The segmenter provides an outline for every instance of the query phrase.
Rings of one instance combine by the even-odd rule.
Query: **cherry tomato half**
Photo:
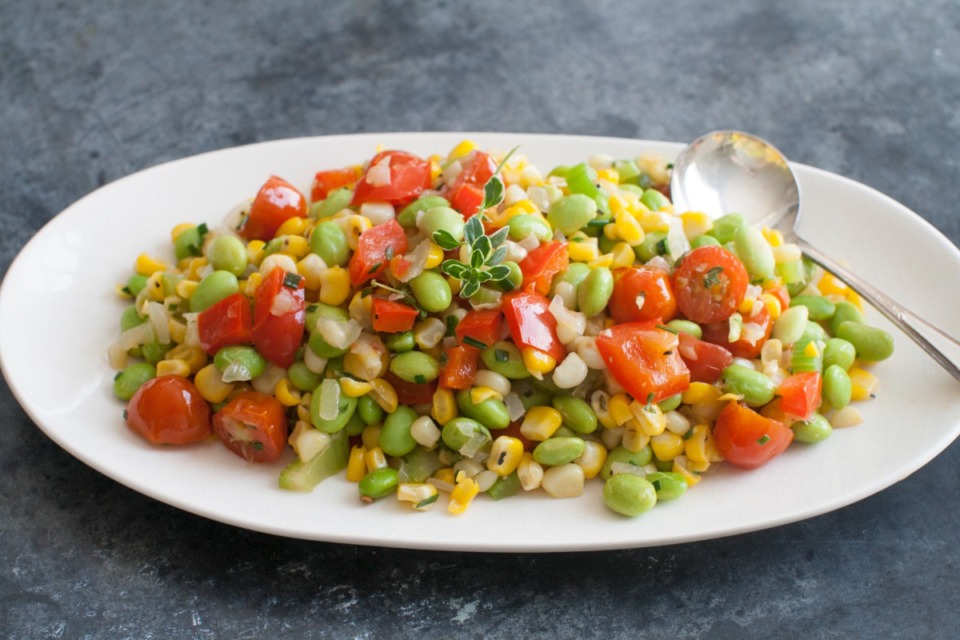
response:
[[[626,267],[614,271],[614,289],[609,304],[610,315],[617,323],[636,322],[655,320],[665,322],[673,319],[677,312],[677,303],[669,275],[662,270],[644,267]]]
[[[238,395],[213,416],[213,425],[216,433],[228,449],[250,462],[269,462],[277,459],[283,451],[287,440],[288,428],[284,408],[276,398],[254,391],[248,391]]]
[[[394,220],[390,220],[385,223],[369,228],[360,235],[357,249],[349,261],[349,271],[351,283],[355,288],[364,283],[381,275],[388,267],[392,258],[403,254],[407,249],[407,239],[403,228]]]
[[[596,346],[612,375],[639,402],[657,402],[684,391],[689,387],[690,373],[679,353],[679,339],[676,334],[658,328],[652,323],[627,323],[614,326],[601,332],[596,339]]]
[[[532,291],[515,291],[503,296],[501,305],[514,343],[519,347],[531,347],[547,353],[559,363],[566,355],[566,350],[556,333],[557,320],[549,310],[549,300],[543,295]]]
[[[295,353],[300,346],[303,335],[306,315],[305,308],[305,295],[302,278],[296,274],[288,274],[283,268],[278,266],[271,271],[257,288],[254,303],[254,318],[251,333],[252,341],[257,350],[263,357],[280,367],[287,368],[293,363]]]
[[[403,206],[416,199],[422,191],[430,187],[430,165],[427,161],[407,152],[399,151],[384,151],[379,153],[372,159],[364,176],[357,182],[352,203],[358,205],[368,202],[387,202],[397,206]],[[370,171],[382,162],[389,162],[389,181],[375,180],[374,185],[369,182]]]
[[[315,174],[311,195],[312,202],[316,202],[327,198],[330,192],[342,187],[353,187],[360,178],[362,174],[361,170],[359,166],[340,169],[321,171]]]
[[[727,319],[737,310],[745,295],[749,280],[747,272],[740,260],[732,253],[718,246],[703,246],[686,253],[674,274],[674,289],[680,311],[690,320],[700,323],[716,323]]]
[[[567,250],[567,243],[562,241],[550,241],[540,245],[526,256],[519,265],[524,278],[523,283],[523,288],[533,287],[536,292],[542,295],[548,295],[552,281],[555,275],[566,270],[569,264],[569,258]]]
[[[735,402],[730,402],[718,415],[713,432],[717,449],[725,459],[736,466],[747,469],[753,469],[761,466],[784,451],[792,441],[794,433],[780,422],[762,416],[756,412]]]
[[[227,346],[243,344],[249,342],[252,325],[251,307],[249,301],[240,293],[236,293],[221,300],[200,313],[197,318],[197,326],[201,346],[208,355],[215,355],[218,350]]]
[[[148,380],[137,391],[128,403],[126,411],[126,421],[129,428],[154,444],[186,444],[200,441],[211,435],[211,425],[209,405],[193,384],[184,377],[169,375]]]
[[[690,372],[690,378],[692,382],[704,382],[712,384],[719,380],[724,369],[732,364],[733,356],[728,350],[720,346],[706,342],[686,333],[680,332],[679,337],[679,353]]]
[[[305,218],[307,213],[307,206],[305,198],[297,189],[283,179],[272,175],[261,188],[254,200],[249,214],[240,230],[240,235],[249,240],[256,239],[267,241],[273,238],[278,228],[287,220],[294,217]]]
[[[720,346],[728,350],[733,356],[749,359],[753,359],[759,356],[763,345],[770,336],[772,331],[773,322],[765,305],[755,314],[748,318],[744,318],[740,336],[735,342],[729,342],[729,320],[702,326],[703,340]]]

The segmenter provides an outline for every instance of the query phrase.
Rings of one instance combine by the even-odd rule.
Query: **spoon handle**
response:
[[[901,305],[823,253],[799,238],[795,238],[795,242],[805,256],[820,266],[836,275],[906,334],[926,352],[952,376],[960,382],[960,369],[941,350],[926,339],[913,325],[920,324],[930,328],[958,347],[960,343],[956,337],[937,327]]]

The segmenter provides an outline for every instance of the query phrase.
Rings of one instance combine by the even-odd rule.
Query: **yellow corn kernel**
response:
[[[283,222],[276,231],[274,237],[291,236],[300,236],[302,237],[307,229],[308,221],[306,218],[292,217]]]
[[[780,300],[774,295],[769,293],[762,293],[760,299],[766,307],[769,314],[772,320],[778,319],[782,312]]]
[[[442,262],[444,258],[444,253],[442,248],[434,242],[430,242],[430,248],[424,265],[424,269],[432,269],[438,267]]]
[[[396,391],[390,383],[380,377],[370,381],[372,388],[370,395],[378,405],[388,413],[394,413],[398,406],[398,397]]]
[[[300,391],[294,387],[292,383],[286,378],[281,378],[274,387],[274,395],[281,404],[286,407],[291,407],[299,405],[301,397]]]
[[[478,404],[489,399],[502,400],[503,396],[500,393],[493,389],[488,387],[475,387],[470,390],[470,396],[472,404]]]
[[[462,286],[462,281],[456,278],[451,277],[447,277],[446,281],[451,289],[452,294],[456,295],[459,293]]]
[[[520,428],[522,435],[530,440],[541,441],[547,440],[559,429],[562,423],[562,414],[552,407],[544,406],[537,406],[530,409],[526,414]]]
[[[156,366],[156,373],[158,377],[166,375],[176,375],[185,377],[190,375],[190,367],[184,360],[176,359],[165,359],[158,362]]]
[[[368,451],[379,446],[381,429],[382,431],[382,426],[378,424],[368,425],[361,431],[361,441],[364,448]]]
[[[432,414],[433,418],[441,425],[445,424],[458,416],[458,407],[453,393],[450,389],[439,388],[433,393]]]
[[[652,450],[657,459],[663,461],[671,461],[676,457],[684,453],[685,449],[685,442],[682,437],[672,432],[667,431],[658,435],[651,437],[650,444]]]
[[[173,342],[180,344],[184,343],[186,338],[187,325],[171,317],[168,320],[168,328]]]
[[[163,272],[158,270],[149,276],[145,287],[147,291],[149,299],[155,301],[162,301],[164,298],[164,289],[162,280]]]
[[[681,453],[685,454],[688,460],[696,462],[709,462],[706,441],[709,434],[709,429],[707,425],[703,424],[693,426],[690,436],[683,442],[683,450]]]
[[[633,419],[633,415],[630,409],[630,402],[628,398],[625,394],[617,394],[610,398],[608,405],[609,414],[616,426],[620,426]]]
[[[526,491],[530,491],[539,488],[543,479],[544,471],[542,465],[535,461],[530,452],[524,452],[517,468],[518,478],[520,480],[522,488]]]
[[[446,467],[437,470],[432,477],[439,482],[452,487],[455,483],[455,473],[452,467]]]
[[[810,341],[803,349],[803,356],[814,358],[820,355],[819,350],[815,341]]]
[[[629,267],[633,265],[636,259],[636,256],[631,246],[625,242],[620,242],[615,245],[611,252],[612,259],[610,267],[612,268]]]
[[[614,184],[619,184],[620,180],[620,176],[618,171],[613,168],[605,168],[597,171],[597,180],[604,180],[610,182]]]
[[[230,394],[235,384],[223,382],[219,371],[214,364],[211,363],[199,370],[196,374],[194,379],[194,383],[197,389],[206,401],[213,403],[218,403],[224,401]]]
[[[338,266],[332,266],[322,271],[319,275],[319,299],[321,303],[338,306],[346,300],[350,293],[350,285],[349,274],[346,268]]]
[[[645,233],[658,232],[664,232],[669,231],[669,224],[665,218],[659,212],[646,212],[639,215],[639,222]]]
[[[878,380],[876,376],[862,368],[854,366],[848,372],[851,381],[852,389],[851,400],[858,401],[869,399],[872,395],[877,386]]]
[[[585,440],[585,447],[584,452],[575,462],[583,469],[585,479],[589,480],[597,476],[605,463],[607,456],[607,450],[602,444],[592,440]]]
[[[846,296],[846,300],[850,302],[858,308],[862,312],[864,308],[861,296],[857,292],[852,289],[848,289]]]
[[[191,223],[180,223],[174,227],[171,231],[171,241],[175,242],[178,237],[184,232],[196,227],[196,225]]]
[[[384,452],[380,446],[376,446],[366,451],[364,455],[364,461],[368,472],[388,467],[388,463]]]
[[[721,393],[715,386],[702,382],[692,382],[688,388],[683,393],[682,400],[683,404],[691,405],[714,401],[720,397]]]
[[[448,512],[455,514],[462,514],[468,507],[472,501],[479,492],[479,485],[474,479],[467,477],[465,473],[461,472],[458,478],[453,490],[450,495],[450,500],[448,504]]]
[[[645,433],[637,420],[632,419],[623,425],[623,432],[621,442],[621,446],[630,451],[634,452],[638,452],[648,445],[651,437]]]
[[[618,426],[615,422],[610,412],[609,405],[611,398],[605,391],[594,392],[591,398],[590,403],[601,425],[605,428],[614,428]]]
[[[362,445],[352,446],[348,459],[346,474],[346,479],[350,482],[359,483],[367,473],[365,460],[366,450]]]
[[[135,264],[135,269],[138,274],[145,276],[150,276],[157,272],[165,271],[169,267],[162,261],[152,257],[145,253],[141,253],[137,258]]]
[[[658,404],[653,403],[643,404],[635,399],[630,405],[630,409],[633,417],[646,435],[653,436],[661,434],[665,430],[666,424],[666,419]]]
[[[689,462],[686,458],[686,456],[678,456],[673,459],[672,471],[683,476],[687,482],[688,487],[692,487],[699,483],[701,479],[700,473],[695,473],[689,469]]]
[[[638,220],[632,214],[627,211],[623,211],[616,215],[614,221],[614,226],[617,236],[629,245],[634,246],[638,245],[643,241],[645,234]]]
[[[184,275],[186,279],[199,282],[202,278],[200,274],[201,269],[207,265],[208,261],[203,257],[194,257],[185,259],[186,263],[187,263],[186,268],[182,269]]]
[[[343,377],[339,379],[341,390],[345,396],[357,398],[367,394],[374,388],[371,383],[354,379],[349,377]]]
[[[306,256],[310,251],[309,244],[305,237],[294,235],[287,235],[282,238],[278,252],[291,257],[297,260]]]
[[[353,296],[348,306],[349,316],[365,327],[370,328],[373,320],[372,313],[372,300],[373,296],[364,296],[362,291],[357,291]]]
[[[453,148],[448,155],[448,159],[452,160],[464,157],[476,149],[476,143],[469,139],[464,139]]]
[[[523,347],[521,350],[522,358],[525,366],[537,379],[542,379],[543,374],[548,373],[556,367],[556,360],[549,354],[533,347]]]
[[[608,203],[611,214],[615,217],[624,212],[630,212],[630,203],[621,193],[615,193],[609,196]]]
[[[347,237],[348,244],[352,250],[356,251],[358,244],[360,235],[365,231],[372,227],[372,223],[367,217],[356,214],[352,214],[345,217],[344,230]]]
[[[312,290],[316,290],[320,288],[321,284],[320,274],[327,268],[322,259],[317,255],[313,253],[309,253],[297,262],[297,271],[303,278],[303,284],[305,289]]]
[[[778,247],[784,245],[784,238],[782,234],[779,230],[763,227],[761,231],[763,236],[771,247]]]
[[[440,156],[434,155],[429,158],[430,168],[430,177],[431,183],[435,183],[441,175],[442,171],[442,167],[440,163]]]
[[[261,240],[256,239],[250,241],[247,245],[247,253],[249,262],[255,265],[259,265],[263,257],[263,254],[266,243]]]
[[[434,485],[427,483],[400,483],[397,489],[397,496],[398,500],[411,503],[414,509],[421,511],[428,511],[437,500],[438,494],[438,490]]]
[[[519,209],[521,213],[536,214],[540,213],[537,207],[531,200],[527,199],[523,199],[516,202],[511,206]]]
[[[612,254],[608,253],[609,254],[603,254],[594,260],[588,262],[588,264],[591,268],[606,267],[611,267],[613,263],[614,258]]]
[[[697,211],[688,211],[679,215],[683,224],[684,233],[686,237],[692,240],[705,234],[713,228],[712,220],[706,213]]]
[[[189,300],[199,285],[199,282],[187,279],[183,279],[178,282],[177,283],[175,288],[177,296],[185,300]]]
[[[589,238],[578,233],[571,237],[571,240],[567,246],[568,255],[570,260],[576,262],[589,262],[595,260],[599,257],[599,252],[598,243],[596,238]]]
[[[494,441],[486,465],[488,469],[495,472],[500,476],[508,476],[518,467],[522,458],[524,452],[523,443],[517,438],[506,436],[499,436]]]
[[[752,315],[753,311],[757,298],[749,297],[745,297],[740,304],[738,308],[738,312],[744,317],[748,318]]]
[[[839,295],[845,297],[848,290],[847,285],[830,273],[824,273],[823,275],[817,284],[817,287],[822,295]]]
[[[172,360],[181,360],[187,363],[191,374],[196,373],[207,364],[208,356],[202,349],[198,347],[188,346],[184,344],[179,344],[174,347],[165,353],[165,359]]]
[[[259,272],[253,272],[246,280],[243,287],[243,291],[246,296],[252,298],[255,294],[262,281],[263,277]]]

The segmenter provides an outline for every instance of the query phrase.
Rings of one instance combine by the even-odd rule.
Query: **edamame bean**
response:
[[[641,202],[649,209],[655,212],[665,208],[671,204],[669,199],[664,194],[657,190],[651,188],[649,189],[645,189],[641,198]]]
[[[202,279],[190,298],[190,312],[202,312],[217,302],[239,291],[239,285],[236,275],[228,271],[220,270],[211,273]]]
[[[136,296],[142,289],[146,287],[149,277],[138,274],[134,274],[127,279],[126,288],[132,296]]]
[[[121,332],[123,332],[145,323],[149,320],[146,316],[141,316],[138,312],[135,305],[130,305],[121,313],[120,326]]]
[[[142,348],[142,355],[147,362],[155,365],[165,358],[165,354],[172,348],[172,343],[164,343],[162,344],[155,341],[144,344]]]
[[[551,394],[546,391],[532,389],[532,388],[517,392],[525,411],[529,411],[532,407],[539,406],[551,406]]]
[[[707,234],[703,234],[691,241],[691,249],[694,249],[705,246],[720,246],[721,244],[719,240],[712,236]]]
[[[652,450],[649,445],[645,445],[640,451],[634,452],[620,446],[610,451],[600,472],[601,478],[608,479],[614,475],[612,467],[613,463],[619,463],[628,464],[639,467],[642,467],[650,463],[652,458]]]
[[[682,393],[680,394],[676,394],[665,399],[659,402],[658,405],[662,413],[666,413],[674,410],[678,408],[682,402]]]
[[[603,489],[603,496],[605,504],[614,511],[625,516],[635,517],[640,515],[654,507],[657,501],[657,494],[653,484],[644,478],[630,474],[618,474],[605,481]]]
[[[819,321],[830,319],[834,314],[836,310],[836,306],[833,302],[826,298],[821,296],[807,295],[799,295],[792,298],[790,304],[791,307],[800,306],[804,306],[808,308],[810,320]]]
[[[744,225],[735,231],[733,240],[737,255],[745,267],[752,279],[773,277],[776,264],[771,246],[763,235],[760,229],[752,225]]]
[[[824,440],[832,434],[832,427],[828,421],[824,417],[819,414],[815,413],[808,421],[797,421],[791,425],[796,441],[803,443],[810,444],[816,443]]]
[[[407,406],[399,406],[396,411],[388,416],[384,422],[379,438],[380,446],[387,455],[401,457],[411,453],[418,444],[411,434],[411,427],[418,414],[411,408]]]
[[[599,235],[596,235],[598,242],[598,248],[600,253],[603,254],[611,253],[620,240],[618,239],[612,239],[602,232],[602,229],[591,227],[587,227],[588,231],[593,231]]]
[[[322,376],[312,371],[302,362],[295,362],[287,369],[287,376],[296,388],[304,392],[310,392],[317,388],[322,381]]]
[[[308,338],[308,347],[317,355],[324,358],[334,358],[347,354],[348,348],[338,348],[333,346],[326,342],[322,335],[319,331],[313,331]]]
[[[582,455],[585,449],[584,440],[578,437],[555,437],[543,441],[536,446],[532,454],[535,461],[542,465],[557,466],[571,462]]]
[[[486,493],[492,500],[498,500],[513,496],[519,493],[521,488],[521,484],[517,472],[515,471],[506,476],[502,476],[498,478]]]
[[[551,286],[550,297],[552,298],[555,294],[558,283],[568,283],[573,286],[575,295],[578,291],[579,287],[582,283],[592,271],[591,267],[585,263],[578,262],[574,262],[569,264],[568,268],[554,277]]]
[[[566,236],[570,236],[597,216],[597,202],[589,196],[582,194],[571,194],[561,198],[551,205],[546,218],[552,227],[559,230]]]
[[[390,334],[386,337],[385,342],[386,347],[391,351],[396,352],[406,352],[411,351],[416,347],[413,331],[406,331]]]
[[[749,406],[756,407],[765,405],[772,401],[776,391],[776,385],[770,378],[755,370],[739,364],[733,364],[724,369],[722,376],[725,387],[730,392],[743,396],[744,402]]]
[[[358,411],[353,414],[342,431],[347,436],[359,436],[367,425],[360,417]]]
[[[840,409],[848,405],[851,399],[852,393],[852,383],[847,371],[838,365],[834,364],[824,370],[823,378],[822,397],[836,409]]]
[[[563,425],[577,433],[586,434],[594,432],[598,425],[597,417],[589,403],[581,399],[570,396],[555,396],[552,401],[552,406],[561,414]]]
[[[552,239],[553,233],[548,223],[541,218],[531,214],[520,214],[512,217],[508,220],[509,237],[514,240],[519,241],[533,235],[542,242],[546,242]]]
[[[391,360],[389,367],[390,371],[405,381],[420,384],[424,384],[435,380],[439,374],[440,366],[437,360],[428,354],[418,351],[409,351],[395,355]]]
[[[847,341],[840,338],[830,338],[826,343],[823,354],[823,364],[826,369],[833,365],[838,365],[847,372],[855,361],[856,355],[855,347]]]
[[[263,374],[266,369],[267,363],[266,359],[251,346],[238,345],[221,348],[215,355],[214,363],[221,374],[227,374],[227,382],[251,380]]]
[[[174,241],[175,256],[178,261],[190,257],[199,257],[202,253],[203,236],[202,229],[198,226],[194,226],[183,231],[178,234]]]
[[[245,272],[248,262],[248,256],[246,248],[242,240],[232,235],[218,235],[209,245],[207,251],[207,258],[214,269],[227,271],[239,277]]]
[[[481,358],[486,368],[498,373],[511,380],[517,380],[527,378],[531,376],[523,362],[520,351],[513,343],[505,341],[498,341],[488,347],[481,352]]]
[[[338,413],[333,419],[325,419],[320,416],[321,405],[320,401],[323,394],[318,392],[311,394],[310,411],[311,421],[316,428],[326,433],[335,433],[343,429],[356,411],[358,400],[343,393],[340,393],[338,403]]]
[[[478,422],[472,419],[464,417],[457,417],[447,422],[444,426],[441,432],[441,438],[444,444],[452,450],[458,452],[476,435],[478,435],[485,440],[481,446],[481,450],[485,449],[489,450],[492,443],[492,438],[488,429]]]
[[[385,411],[373,398],[368,395],[358,397],[357,412],[364,423],[368,425],[378,424],[383,418]]]
[[[309,213],[310,217],[314,219],[322,219],[331,216],[348,207],[353,199],[354,191],[348,187],[342,187],[329,192],[325,199],[311,205]]]
[[[800,343],[806,343],[810,341],[815,341],[825,343],[828,338],[826,331],[821,325],[815,322],[808,320],[804,328],[804,330],[799,340]]]
[[[397,470],[389,467],[384,467],[370,472],[361,479],[358,485],[358,489],[361,499],[366,499],[366,501],[373,501],[387,496],[395,492],[399,483],[399,475]]]
[[[697,323],[686,320],[675,319],[670,321],[666,325],[667,327],[675,331],[685,333],[693,336],[697,338],[702,338],[702,328]]]
[[[585,316],[589,318],[599,314],[605,309],[613,293],[614,281],[611,270],[606,267],[595,267],[578,288],[578,308]]]
[[[666,252],[665,242],[667,234],[661,231],[653,231],[645,235],[643,240],[633,248],[637,257],[641,262],[645,263],[649,261],[653,258]]]
[[[310,240],[310,251],[321,258],[327,266],[344,266],[349,261],[350,253],[347,237],[338,223],[333,221],[326,221],[318,224],[311,233]]]
[[[456,395],[457,404],[463,414],[469,418],[477,421],[489,429],[503,429],[509,426],[510,420],[509,412],[504,402],[493,397],[476,404],[472,401],[470,390],[459,390]]]
[[[864,323],[864,317],[858,308],[853,304],[847,301],[835,302],[835,311],[830,321],[830,331],[834,336],[838,335],[839,326],[843,323],[849,321],[859,323]]]
[[[427,210],[438,207],[449,207],[449,203],[444,197],[433,195],[422,197],[403,208],[397,215],[397,221],[403,228],[411,228],[417,225],[417,215],[422,211],[426,212]]]
[[[439,272],[428,270],[413,278],[409,283],[418,304],[427,312],[436,313],[443,311],[452,303],[452,292],[446,280]]]
[[[792,344],[801,339],[807,326],[809,310],[806,306],[800,306],[798,307],[791,307],[783,311],[779,317],[774,321],[772,332],[772,337],[787,345]]]
[[[464,231],[465,225],[463,215],[457,211],[447,206],[440,206],[425,210],[418,224],[418,228],[423,232],[426,237],[432,240],[435,232],[444,231],[449,234],[458,242],[464,240]]]
[[[113,388],[115,395],[122,400],[130,400],[142,384],[156,376],[156,369],[153,364],[145,363],[136,363],[127,366],[115,376]]]
[[[305,319],[305,327],[309,330],[314,330],[318,321],[322,318],[327,318],[347,322],[350,318],[349,313],[346,309],[322,303],[317,302],[309,304]]]
[[[840,324],[837,333],[837,337],[846,340],[854,346],[858,358],[864,361],[871,362],[881,361],[891,356],[894,350],[894,343],[891,335],[880,329],[856,322],[848,321]]]
[[[179,282],[183,280],[184,276],[180,274],[175,274],[163,273],[161,279],[164,297],[176,295],[176,288]]]
[[[732,241],[736,230],[745,225],[746,222],[742,215],[735,213],[731,213],[720,217],[714,220],[713,228],[707,234],[715,237],[720,244],[725,244]]]
[[[681,497],[687,490],[688,484],[684,476],[678,473],[672,472],[663,472],[659,471],[647,475],[646,478],[652,485],[656,492],[658,501],[672,500]]]

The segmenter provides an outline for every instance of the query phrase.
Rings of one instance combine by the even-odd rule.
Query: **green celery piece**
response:
[[[349,454],[349,441],[345,432],[341,431],[331,435],[331,443],[317,455],[305,462],[297,460],[287,466],[281,473],[279,477],[279,485],[281,489],[306,492],[312,491],[321,481],[337,473],[346,468]]]

